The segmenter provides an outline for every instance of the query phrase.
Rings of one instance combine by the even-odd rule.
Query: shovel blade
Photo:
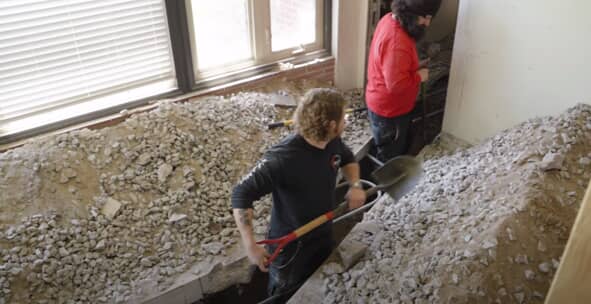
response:
[[[423,174],[422,164],[420,160],[410,156],[398,156],[388,161],[384,165],[372,172],[372,176],[379,184],[383,186],[383,190],[391,197],[395,200],[398,200],[411,191],[418,183],[421,179]]]

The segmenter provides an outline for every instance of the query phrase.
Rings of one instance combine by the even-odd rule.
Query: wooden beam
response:
[[[588,187],[574,224],[557,272],[554,278],[545,303],[550,304],[577,303],[591,303],[591,182]]]

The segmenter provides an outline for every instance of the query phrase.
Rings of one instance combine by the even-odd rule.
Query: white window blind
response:
[[[0,0],[0,137],[137,100],[173,90],[177,88],[164,0]]]

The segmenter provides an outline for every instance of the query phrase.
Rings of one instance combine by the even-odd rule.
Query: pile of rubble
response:
[[[419,185],[409,194],[397,202],[385,199],[366,214],[363,224],[375,226],[374,238],[358,236],[356,241],[365,242],[367,250],[361,260],[349,269],[343,269],[332,264],[326,265],[324,271],[324,283],[325,303],[542,303],[558,265],[581,201],[591,176],[591,106],[578,105],[560,116],[533,119],[505,131],[477,146],[450,150],[443,144],[435,144],[426,150],[424,166],[425,176]]]
[[[289,110],[279,110],[264,101],[272,95],[257,93],[241,93],[228,97],[208,97],[189,103],[162,104],[152,111],[133,115],[118,125],[98,130],[86,129],[49,137],[0,154],[0,303],[120,303],[140,300],[153,291],[140,284],[144,278],[152,278],[160,289],[165,289],[175,276],[209,255],[221,255],[239,239],[231,213],[229,199],[232,186],[245,173],[267,148],[289,133],[289,129],[267,131],[266,124],[289,116]],[[266,232],[271,200],[267,197],[255,205],[255,233],[262,234]],[[367,127],[367,122],[350,124],[348,130],[353,137]],[[361,102],[359,91],[347,93],[348,98]]]

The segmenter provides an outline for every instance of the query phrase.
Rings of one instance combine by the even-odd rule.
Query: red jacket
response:
[[[421,79],[417,72],[419,64],[415,40],[406,33],[397,20],[393,19],[391,13],[383,17],[378,24],[371,44],[368,62],[368,81],[366,89],[366,100],[368,108],[378,115],[385,117],[394,117],[408,113],[413,109],[420,85]]]

